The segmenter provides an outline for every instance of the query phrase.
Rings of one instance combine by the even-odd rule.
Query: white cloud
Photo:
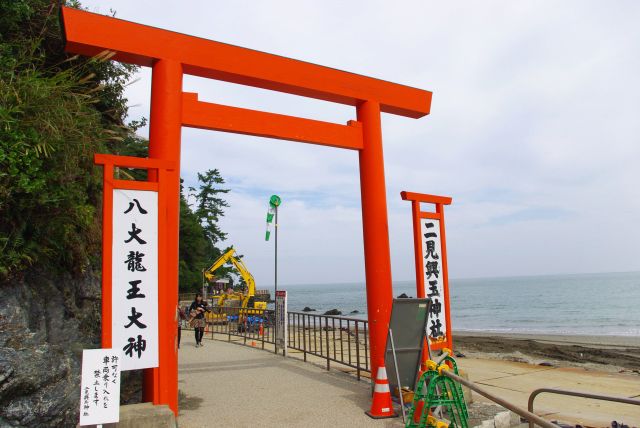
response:
[[[640,270],[637,246],[640,230],[636,223],[640,206],[640,140],[640,123],[637,119],[640,31],[637,21],[640,3],[580,1],[461,2],[407,1],[324,1],[184,2],[115,0],[108,3],[121,18],[433,90],[432,115],[419,120],[384,115],[383,124],[393,270],[395,280],[414,278],[409,204],[399,200],[400,190],[449,195],[455,200],[446,210],[451,277]],[[223,225],[262,285],[272,283],[272,247],[264,243],[264,214],[270,193],[283,194],[282,214],[281,275],[283,283],[349,281],[363,280],[358,159],[355,152],[241,136],[184,129],[182,163],[184,177],[192,185],[197,171],[218,167],[233,189]],[[355,116],[354,108],[191,77],[185,77],[185,90],[198,92],[203,100],[344,123]],[[147,69],[129,90],[132,117],[148,116],[150,75]],[[106,14],[104,2],[85,0],[84,4]]]

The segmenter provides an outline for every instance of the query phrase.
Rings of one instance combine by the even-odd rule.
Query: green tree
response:
[[[180,268],[179,279],[181,292],[187,292],[194,291],[200,288],[202,283],[202,270],[207,268],[230,248],[219,248],[217,244],[227,238],[219,224],[219,220],[224,214],[224,209],[230,205],[220,196],[230,191],[221,187],[225,182],[218,170],[214,169],[198,174],[198,190],[190,186],[189,190],[194,200],[193,208],[189,204],[182,185],[181,184],[180,237]],[[230,279],[233,284],[235,268],[227,265],[220,268],[216,271],[216,276]]]
[[[229,192],[229,189],[225,189],[221,187],[225,182],[216,168],[212,170],[207,170],[204,174],[198,173],[198,180],[199,184],[198,191],[196,195],[196,209],[195,213],[203,226],[206,238],[214,245],[219,242],[225,240],[227,235],[221,229],[218,223],[221,217],[224,216],[224,208],[229,207],[228,203],[220,196]],[[195,188],[189,189],[194,192]]]
[[[205,267],[206,262],[213,248],[209,241],[206,239],[203,228],[199,221],[198,217],[194,214],[185,197],[183,185],[181,179],[180,215],[179,276],[180,292],[191,292],[199,289],[202,283],[202,276],[201,272]]]

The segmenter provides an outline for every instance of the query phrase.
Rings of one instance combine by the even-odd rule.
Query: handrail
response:
[[[326,360],[326,369],[330,371],[331,361],[355,369],[357,379],[360,380],[362,372],[370,373],[366,336],[367,332],[367,320],[353,317],[327,315],[307,312],[288,311],[289,336],[288,347],[302,352],[304,361],[307,361],[307,354]],[[360,342],[364,335],[364,343]]]
[[[528,402],[528,410],[533,413],[533,406],[535,398],[542,393],[547,393],[572,396],[607,401],[616,402],[625,404],[640,405],[640,400],[636,400],[631,398],[610,396],[597,394],[587,393],[576,391],[564,390],[553,388],[540,388],[535,390],[530,394]],[[534,426],[531,421],[528,427],[533,428]]]
[[[544,428],[559,428],[558,425],[552,423],[526,410],[520,408],[496,396],[481,388],[472,382],[465,379],[447,370],[443,370],[441,373],[459,383],[468,387],[472,390],[510,410],[528,420],[530,424],[535,422],[538,425]]]
[[[287,348],[301,352],[306,363],[308,354],[326,360],[326,367],[329,371],[332,362],[355,369],[357,379],[360,380],[362,373],[370,373],[368,342],[367,338],[368,320],[354,317],[324,315],[305,312],[288,311],[287,321],[288,327]],[[263,350],[266,344],[275,344],[273,310],[236,307],[220,307],[213,305],[212,310],[214,317],[207,317],[208,327],[212,340],[217,333],[226,336],[226,341],[231,341],[232,337],[240,337],[244,342],[259,343]]]
[[[338,315],[328,315],[317,313],[310,312],[294,311],[288,311],[288,313],[304,315],[322,317],[332,318],[339,319],[354,321],[365,322],[365,323],[369,321],[365,317],[365,319],[361,318],[353,317]]]

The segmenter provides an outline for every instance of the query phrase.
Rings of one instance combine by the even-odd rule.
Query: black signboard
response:
[[[400,382],[403,387],[407,387],[413,390],[417,381],[417,375],[422,355],[430,303],[430,299],[426,298],[420,299],[402,298],[393,300],[392,311],[390,321],[390,329],[393,333],[393,339],[397,361]],[[395,391],[398,383],[391,344],[390,334],[387,339],[385,358],[385,363],[391,391]]]

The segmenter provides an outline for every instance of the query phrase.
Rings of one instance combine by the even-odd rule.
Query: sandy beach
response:
[[[454,344],[455,350],[470,358],[482,358],[497,359],[534,364],[549,364],[560,367],[572,366],[611,372],[629,372],[640,374],[640,337],[622,336],[543,335],[537,334],[505,334],[474,332],[455,332],[454,337]]]
[[[507,361],[558,367],[578,367],[609,372],[627,372],[640,374],[640,337],[628,336],[600,336],[533,334],[513,334],[482,332],[454,332],[454,350],[459,357],[503,360]],[[364,336],[361,331],[357,341],[352,327],[349,334],[345,329],[323,328],[291,328],[289,333],[290,347],[301,347],[303,342],[308,351],[325,352],[328,347],[333,358],[346,359],[350,353],[352,361],[358,357],[363,365],[366,359]],[[226,325],[210,326],[209,327],[226,337]],[[360,351],[356,352],[356,341]],[[304,330],[305,340],[301,339]],[[259,337],[254,333],[254,340]]]

